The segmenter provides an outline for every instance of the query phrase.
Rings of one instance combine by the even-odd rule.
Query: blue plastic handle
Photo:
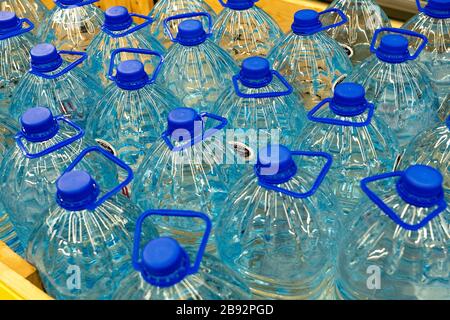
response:
[[[47,79],[55,79],[67,73],[83,62],[87,59],[87,53],[83,52],[62,50],[57,52],[62,55],[64,54],[80,56],[80,58],[74,61],[58,72],[54,74],[49,74],[39,71],[35,70],[34,71],[32,67],[29,72],[40,77]]]
[[[151,55],[156,56],[160,59],[158,64],[154,71],[153,70],[153,75],[151,76],[146,84],[151,84],[155,82],[164,62],[164,57],[159,53],[158,52],[147,49],[129,48],[119,48],[112,51],[108,73],[108,78],[114,82],[116,78],[117,77],[113,76],[113,72],[115,64],[115,59],[117,55],[124,52],[140,54],[145,55]]]
[[[168,27],[168,22],[175,20],[177,20],[194,17],[207,17],[208,21],[208,25],[207,36],[211,36],[212,34],[212,19],[210,14],[206,12],[198,12],[194,13],[188,13],[176,15],[164,19],[163,23],[165,32],[169,35],[170,40],[173,42],[178,42],[178,40],[173,35],[171,32],[169,25]]]
[[[206,226],[203,237],[198,250],[194,264],[189,266],[189,268],[187,271],[187,275],[193,274],[198,272],[208,241],[211,232],[212,226],[211,220],[209,218],[206,214],[200,212],[179,210],[148,210],[139,217],[136,222],[136,228],[134,236],[134,243],[132,261],[134,268],[138,271],[142,271],[142,265],[140,259],[140,247],[142,230],[142,226],[145,219],[151,216],[162,216],[166,217],[169,216],[176,217],[195,218],[199,218],[204,221]]]
[[[324,26],[323,26],[319,29],[314,31],[313,33],[315,33],[323,31],[340,26],[348,22],[348,19],[344,12],[339,9],[335,8],[330,8],[319,13],[319,17],[320,16],[330,13],[336,13],[341,17],[341,21],[338,22],[330,25]]]
[[[281,83],[285,86],[286,90],[277,92],[275,91],[271,92],[253,93],[244,93],[240,90],[239,86],[240,74],[234,75],[233,78],[232,77],[235,92],[239,97],[244,98],[267,98],[284,96],[289,95],[293,92],[293,88],[282,75],[278,72],[274,70],[271,70],[271,73],[279,79]]]
[[[145,20],[147,20],[141,24],[133,26],[135,27],[130,28],[125,31],[121,33],[115,33],[108,29],[104,26],[102,27],[102,31],[109,35],[110,37],[114,38],[118,38],[126,36],[146,27],[153,23],[153,19],[151,17],[143,15],[132,13],[131,12],[130,16],[133,17],[141,18]]]
[[[368,196],[370,200],[374,203],[398,225],[407,230],[416,231],[420,229],[426,225],[430,221],[440,213],[444,211],[447,205],[444,199],[439,203],[436,209],[426,216],[423,220],[416,224],[412,224],[406,223],[402,221],[401,217],[390,208],[371,190],[369,189],[368,184],[374,182],[381,180],[402,176],[403,171],[396,171],[365,178],[361,180],[360,185],[363,192]]]
[[[30,153],[25,146],[21,140],[26,138],[22,131],[20,131],[15,135],[15,139],[18,147],[27,158],[32,159],[40,158],[66,146],[83,137],[85,133],[83,129],[79,126],[62,115],[53,118],[58,122],[64,122],[74,128],[78,132],[74,136],[59,142],[54,145],[47,148],[37,153]]]
[[[202,112],[204,113],[200,113],[200,117],[199,119],[202,123],[202,133],[198,135],[191,138],[191,140],[184,144],[176,147],[173,145],[170,139],[170,136],[167,130],[163,132],[161,137],[165,142],[171,151],[178,152],[188,148],[214,135],[218,131],[224,128],[228,123],[227,119],[218,115],[206,112]],[[204,132],[203,130],[204,126],[204,122],[203,119],[204,117],[213,119],[219,121],[218,125]]]
[[[342,126],[362,127],[367,126],[370,124],[373,117],[375,108],[374,104],[370,103],[367,104],[367,108],[368,112],[367,119],[363,122],[356,122],[344,120],[328,118],[324,118],[316,117],[315,115],[325,104],[329,105],[333,98],[326,98],[315,107],[308,112],[307,117],[310,121],[327,124]]]
[[[422,41],[421,45],[417,48],[415,53],[413,55],[409,55],[408,61],[409,60],[415,60],[425,48],[428,44],[428,40],[426,36],[419,33],[413,31],[395,28],[380,28],[375,31],[372,41],[371,45],[370,50],[373,54],[377,52],[377,48],[375,47],[379,36],[381,32],[387,32],[399,34],[418,38],[422,39]]]
[[[69,172],[75,168],[86,155],[92,152],[97,152],[101,154],[118,166],[123,169],[127,172],[127,176],[125,180],[120,183],[115,187],[101,197],[87,209],[93,210],[102,204],[110,198],[119,192],[131,182],[133,178],[133,172],[131,168],[127,164],[104,149],[98,146],[92,146],[84,149],[73,161],[66,169],[61,176],[64,174]]]
[[[58,0],[54,0],[54,3],[59,7],[63,9],[69,9],[75,7],[80,7],[98,2],[100,0],[85,0],[79,3],[74,4],[66,5],[62,3]]]
[[[226,2],[222,1],[224,0],[219,0],[219,2],[223,7],[227,8],[229,7],[228,5],[228,1]],[[259,1],[260,0],[250,0],[254,3],[255,3]]]
[[[3,34],[0,34],[0,40],[3,40],[20,35],[28,32],[34,29],[34,25],[30,20],[26,18],[21,18],[23,19],[19,19],[20,24],[22,27],[23,23],[29,24],[28,25],[28,27],[24,28],[17,29]]]
[[[319,157],[324,158],[327,160],[316,179],[311,189],[306,192],[302,193],[294,192],[280,187],[274,184],[266,183],[259,179],[259,185],[267,189],[282,193],[295,198],[306,198],[313,195],[321,185],[331,167],[332,163],[332,157],[329,153],[323,152],[301,151],[291,151],[291,154],[294,156]]]

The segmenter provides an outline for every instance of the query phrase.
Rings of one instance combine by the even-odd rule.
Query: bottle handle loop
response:
[[[151,17],[139,14],[134,13],[130,13],[130,16],[133,17],[140,18],[146,20],[142,23],[136,25],[130,28],[129,28],[123,32],[119,33],[118,32],[114,32],[110,30],[104,26],[102,26],[102,31],[109,35],[110,37],[115,38],[120,38],[126,36],[144,28],[152,24],[154,21]]]
[[[323,26],[318,30],[315,31],[314,34],[315,33],[338,27],[348,22],[348,18],[342,10],[335,8],[330,8],[319,13],[319,17],[326,14],[333,13],[337,13],[341,19],[341,20],[333,24],[327,25],[328,26]]]
[[[34,25],[30,20],[26,18],[21,18],[23,19],[19,19],[19,23],[21,27],[20,29],[16,29],[6,33],[2,34],[0,34],[0,40],[4,40],[10,38],[26,33],[34,29],[35,26]],[[27,27],[23,28],[22,27],[24,23],[28,25]]]
[[[244,98],[268,98],[284,96],[289,95],[293,92],[293,88],[283,76],[277,71],[271,70],[272,75],[279,79],[279,80],[284,86],[287,90],[277,92],[275,91],[271,92],[251,93],[245,93],[241,91],[239,87],[239,83],[241,78],[239,74],[234,75],[232,79],[235,92],[239,97]]]
[[[84,0],[79,3],[71,4],[67,5],[62,3],[58,0],[54,0],[54,3],[59,7],[63,9],[69,9],[75,7],[80,7],[92,4],[97,2],[100,0]]]
[[[70,51],[62,50],[61,50],[57,53],[61,55],[67,54],[65,55],[71,55],[80,56],[80,58],[72,62],[64,68],[58,72],[54,74],[51,74],[37,70],[32,67],[29,72],[40,77],[47,79],[55,79],[67,73],[83,62],[87,59],[87,53],[85,52]]]

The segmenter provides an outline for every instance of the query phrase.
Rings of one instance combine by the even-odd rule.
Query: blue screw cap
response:
[[[407,38],[401,35],[395,34],[384,35],[381,39],[380,44],[376,52],[377,57],[381,60],[390,63],[401,63],[406,61],[410,59],[410,53],[408,49],[409,44]]]
[[[133,21],[131,16],[127,8],[122,6],[114,6],[107,9],[105,13],[104,27],[112,31],[119,31],[128,29],[132,25]]]
[[[27,110],[21,117],[20,120],[22,128],[22,132],[27,140],[33,142],[39,142],[46,141],[50,139],[56,135],[59,129],[58,123],[53,116],[51,111],[47,108],[43,107],[36,107]]]
[[[0,34],[6,33],[21,28],[21,23],[19,19],[14,12],[6,11],[0,11]]]
[[[294,17],[294,21],[291,27],[292,31],[296,34],[300,35],[311,34],[318,31],[322,28],[323,24],[320,20],[320,14],[314,10],[306,9],[304,10],[300,10],[295,13]]]
[[[62,175],[56,182],[57,194],[56,196],[58,204],[63,208],[74,211],[79,211],[87,208],[95,202],[100,192],[99,187],[95,181],[87,172],[79,170],[72,170]]]
[[[271,70],[269,61],[267,59],[260,57],[249,57],[244,60],[240,71],[239,78],[242,84],[247,87],[254,88],[260,88],[268,85],[272,80],[273,76]]]
[[[234,10],[246,10],[253,7],[254,6],[256,1],[254,0],[228,0],[226,4],[226,7],[231,9]]]
[[[190,133],[192,138],[194,136],[195,122],[197,121],[201,121],[201,117],[195,110],[190,108],[183,107],[181,108],[177,108],[169,112],[167,119],[168,123],[168,132],[170,136],[175,130],[183,129],[186,130]]]
[[[450,0],[428,0],[427,4],[426,5],[423,9],[424,13],[432,17],[439,19],[445,19],[450,18]]]
[[[404,201],[413,205],[423,207],[430,207],[436,205],[443,197],[444,192],[443,189],[443,177],[439,171],[429,166],[423,165],[414,165],[406,169],[400,178],[397,183],[397,191],[398,193]]]
[[[43,72],[47,72],[52,71],[57,69],[61,66],[63,62],[62,58],[53,45],[47,43],[43,43],[35,46],[30,50],[32,68],[38,71]]]
[[[176,39],[181,45],[188,46],[195,46],[205,42],[208,36],[204,29],[201,21],[192,19],[188,19],[190,20],[185,20],[181,22],[178,26],[178,31]]]
[[[332,100],[330,103],[330,109],[336,114],[342,116],[355,116],[364,113],[367,108],[368,101],[366,100],[364,87],[362,85],[354,83],[342,83],[336,86]]]
[[[136,90],[141,88],[148,84],[149,79],[147,74],[145,71],[144,66],[141,61],[135,60],[128,60],[122,62],[118,65],[116,74],[115,81],[118,87],[127,90]]]
[[[297,167],[293,159],[291,151],[286,147],[282,145],[270,144],[265,147],[261,148],[258,153],[257,162],[255,166],[255,171],[260,180],[264,181],[265,183],[276,184],[284,183],[290,180],[297,172]]]

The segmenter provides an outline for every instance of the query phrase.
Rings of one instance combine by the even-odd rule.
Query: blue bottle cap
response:
[[[450,130],[450,115],[449,115],[446,120],[446,124],[449,130]]]
[[[147,74],[145,71],[144,66],[141,61],[135,60],[125,60],[127,61],[120,62],[117,68],[117,71],[115,79],[117,86],[125,90],[135,90],[139,89],[143,87],[147,84],[149,79]]]
[[[395,34],[387,34],[382,37],[378,48],[376,52],[377,57],[381,60],[390,63],[401,63],[409,60],[410,54],[408,47],[409,46],[407,38],[401,35]]]
[[[256,1],[254,0],[228,0],[226,4],[226,7],[231,9],[234,10],[246,10],[254,6],[254,5]]]
[[[271,71],[269,62],[267,59],[260,57],[249,57],[244,60],[239,74],[241,83],[246,87],[255,88],[260,88],[268,85],[272,80],[273,76]]]
[[[27,140],[33,142],[39,142],[46,141],[50,139],[56,135],[59,129],[58,123],[53,116],[51,111],[48,108],[42,107],[29,108],[21,117],[20,120],[22,128],[22,132]]]
[[[58,0],[58,2],[64,5],[74,5],[82,2],[85,0]]]
[[[0,11],[0,34],[2,34],[10,32],[14,30],[22,28],[21,27],[21,23],[20,21],[14,12],[6,11]]]
[[[305,35],[312,34],[320,30],[323,25],[319,18],[320,16],[318,12],[314,10],[308,9],[300,10],[295,13],[294,17],[294,21],[291,28],[294,33],[298,35]]]
[[[95,202],[100,192],[100,189],[95,181],[87,172],[79,170],[73,170],[64,174],[57,180],[56,185],[57,191],[56,198],[59,205],[67,210],[78,211],[85,209]]]
[[[297,167],[294,161],[290,150],[286,147],[282,145],[270,145],[270,144],[265,147],[261,148],[258,153],[257,162],[255,166],[255,171],[259,179],[267,183],[274,184],[280,184],[289,181],[297,172]]]
[[[443,177],[439,171],[429,166],[423,165],[414,165],[406,169],[403,174],[397,182],[397,191],[398,193],[404,201],[415,206],[426,207],[430,207],[436,205],[442,199],[444,194],[443,187]]]
[[[114,6],[107,9],[105,13],[104,27],[112,31],[119,31],[128,29],[132,25],[133,21],[131,16],[129,13],[127,8],[122,6]]]
[[[178,26],[178,31],[176,39],[181,45],[188,46],[195,46],[205,42],[207,38],[207,34],[204,29],[201,21],[192,19],[188,19],[190,20],[185,20],[181,22]]]
[[[330,109],[336,114],[342,116],[355,116],[364,113],[367,108],[368,102],[365,97],[365,90],[363,86],[359,84],[353,83],[340,83],[335,88],[334,95],[330,104]]]
[[[194,109],[183,107],[177,108],[169,112],[167,119],[168,123],[168,134],[170,135],[176,130],[183,129],[188,131],[191,135],[192,138],[194,134],[195,122],[198,121],[202,121],[200,116]]]
[[[43,43],[37,45],[32,48],[30,52],[31,58],[31,64],[32,68],[38,71],[42,72],[46,72],[53,71],[57,69],[61,66],[63,62],[62,58],[53,45],[47,43]]]
[[[445,19],[450,18],[450,0],[428,0],[427,4],[426,5],[423,10],[425,14],[426,14],[432,17],[440,19]]]

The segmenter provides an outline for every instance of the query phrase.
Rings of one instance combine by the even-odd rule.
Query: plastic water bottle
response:
[[[291,31],[275,45],[269,54],[269,59],[272,63],[274,68],[280,72],[296,90],[304,102],[305,106],[308,110],[320,103],[323,99],[332,95],[333,88],[337,83],[342,82],[345,78],[352,70],[352,65],[344,49],[324,31],[340,26],[344,24],[348,21],[346,16],[340,10],[334,9],[330,9],[319,13],[313,10],[301,10],[295,13]],[[324,16],[336,13],[341,17],[340,21],[331,25],[323,25],[321,21]]]
[[[394,166],[398,149],[398,144],[394,134],[382,119],[374,117],[375,106],[367,101],[365,97],[365,90],[361,85],[353,83],[343,83],[336,86],[333,97],[325,99],[308,113],[308,121],[299,137],[299,150],[325,151],[330,153],[333,157],[333,166],[330,171],[333,193],[338,198],[345,215],[351,215],[362,196],[359,184],[361,179],[368,176],[392,170]]]
[[[62,50],[77,51],[85,51],[95,36],[100,32],[104,19],[102,11],[93,4],[99,0],[54,0],[55,6],[48,14],[45,23],[41,24],[38,33],[38,38],[47,43],[51,43]]]
[[[29,68],[29,52],[35,41],[34,37],[31,33],[34,27],[33,23],[29,20],[25,18],[19,19],[14,12],[6,11],[0,11],[0,65],[2,66],[0,69],[0,113],[7,113],[11,100],[12,92],[22,76]]]
[[[56,299],[110,299],[117,286],[119,280],[129,273],[131,263],[132,245],[132,233],[135,227],[135,222],[140,213],[139,209],[122,195],[115,195],[130,182],[133,176],[132,170],[124,163],[99,147],[90,147],[82,151],[56,182],[56,195],[45,219],[32,235],[31,242],[27,251],[27,256],[39,271],[46,291]],[[85,156],[94,152],[106,159],[113,164],[128,172],[128,177],[123,181],[111,189],[97,182],[93,177],[93,173],[75,168]],[[156,230],[152,225],[147,225],[145,229],[146,236],[150,239],[158,237]]]
[[[101,31],[92,41],[87,50],[88,56],[87,64],[88,73],[101,79],[102,85],[105,87],[110,84],[107,75],[111,55],[114,50],[120,48],[138,48],[151,49],[162,54],[165,53],[165,48],[152,36],[148,32],[148,27],[153,21],[147,16],[131,13],[124,6],[113,6],[106,10],[105,15],[105,20]],[[135,59],[140,60],[146,67],[146,71],[151,72],[156,68],[157,62],[151,59],[151,56],[134,54],[129,52],[118,56],[117,62]],[[138,25],[132,21],[137,17],[145,20]]]
[[[383,27],[391,27],[391,23],[389,18],[375,0],[335,0],[330,4],[329,8],[333,8],[340,9],[348,18],[348,23],[335,28],[329,29],[328,33],[345,49],[354,66],[355,66],[370,56],[370,47],[371,41],[376,30]],[[322,20],[324,24],[333,24],[342,19],[336,15],[326,15]]]
[[[449,115],[445,122],[439,124],[434,127],[419,133],[411,142],[405,152],[400,164],[400,168],[405,169],[412,164],[424,164],[429,165],[439,170],[442,174],[444,178],[444,188],[447,193],[447,202],[450,202],[450,117]]]
[[[404,24],[402,28],[420,33],[427,37],[428,43],[424,50],[419,57],[419,61],[423,63],[428,71],[428,75],[432,81],[434,88],[438,95],[442,104],[447,96],[448,98],[450,83],[450,1],[446,0],[428,0],[426,6],[422,7],[419,0],[416,0],[419,11],[420,12]],[[413,48],[419,46],[420,38],[416,41],[412,41],[409,45]],[[443,114],[441,118],[443,121],[448,114]]]
[[[374,54],[358,66],[345,81],[360,83],[365,87],[367,99],[375,104],[376,108],[375,116],[382,118],[395,133],[401,148],[405,147],[417,133],[432,126],[437,123],[438,100],[433,90],[431,83],[422,65],[416,60],[427,44],[427,38],[420,34],[406,30],[391,28],[377,29],[372,42],[371,50]],[[408,41],[410,37],[422,39],[420,47],[411,55],[408,49]],[[377,41],[380,35],[382,36],[377,47]]]
[[[165,32],[164,25],[164,20],[169,17],[180,14],[196,12],[207,12],[212,18],[214,21],[216,15],[213,9],[203,0],[159,0],[154,6],[149,15],[154,21],[150,26],[150,32],[155,37],[168,49],[173,43]],[[178,24],[174,21],[169,24],[170,33],[175,34],[178,32]]]
[[[115,154],[135,170],[138,168],[145,154],[152,144],[159,139],[166,126],[167,114],[174,108],[178,107],[182,104],[166,89],[160,85],[155,83],[163,62],[163,58],[159,53],[144,49],[115,49],[112,54],[110,61],[109,77],[114,81],[106,90],[105,94],[94,109],[88,122],[87,129],[88,135],[94,137],[101,145],[106,146]],[[129,60],[120,62],[113,77],[113,71],[115,62],[121,53],[132,54],[138,56],[142,55],[159,58],[159,64],[153,74],[149,75],[145,72],[143,64],[138,60]]]
[[[165,63],[162,70],[160,80],[182,101],[185,106],[205,111],[211,111],[214,105],[222,91],[231,84],[232,76],[237,72],[237,68],[231,56],[208,38],[211,36],[212,17],[208,14],[204,13],[192,13],[179,15],[167,18],[164,22],[167,31],[170,35],[171,40],[176,43],[168,51],[165,59]],[[170,21],[184,19],[179,25],[178,32],[176,36],[170,33],[169,27]],[[201,20],[189,19],[184,18],[207,17],[209,26],[207,31],[204,30]]]
[[[226,264],[243,276],[255,295],[263,298],[286,299],[313,299],[322,297],[328,293],[332,283],[334,242],[339,229],[335,216],[341,209],[325,185],[321,186],[325,179],[332,162],[332,156],[324,152],[292,151],[281,145],[269,145],[260,149],[254,171],[244,175],[230,192],[225,201],[215,230],[217,248],[220,256]]]
[[[368,197],[355,208],[355,219],[344,236],[338,258],[338,268],[337,291],[340,298],[349,299],[381,299],[386,300],[397,299],[401,300],[422,299],[448,299],[450,295],[450,279],[449,275],[450,257],[449,251],[450,245],[449,219],[450,210],[444,199],[444,194],[442,186],[443,179],[439,171],[429,166],[415,165],[403,171],[390,172],[362,180],[361,187]]]
[[[38,224],[42,223],[47,210],[54,201],[54,183],[61,173],[89,142],[83,138],[84,132],[78,125],[62,116],[53,116],[49,109],[41,107],[28,109],[21,118],[21,130],[15,135],[16,147],[10,148],[4,157],[0,167],[2,174],[0,182],[3,189],[11,191],[0,194],[0,198],[6,209],[22,243],[26,247],[31,233]],[[108,168],[108,164],[92,162],[82,164],[89,168],[93,166],[101,166]],[[109,185],[117,180],[115,171],[111,171],[111,175],[107,177]],[[106,184],[106,180],[98,179],[98,180]]]
[[[248,288],[240,278],[231,270],[224,265],[220,260],[213,256],[205,253],[209,235],[211,231],[212,225],[207,215],[201,212],[173,210],[149,210],[140,216],[136,224],[135,241],[133,253],[133,266],[135,271],[121,281],[114,298],[121,300],[233,300],[250,299],[251,294]],[[143,250],[138,249],[141,241],[142,224],[146,218],[155,216],[175,218],[187,220],[199,220],[207,226],[198,249],[182,246],[174,237],[160,237],[147,242]]]
[[[213,112],[229,119],[229,127],[238,130],[243,136],[239,136],[235,131],[235,142],[228,141],[239,154],[244,156],[244,160],[254,160],[253,165],[256,161],[256,154],[259,146],[264,146],[268,143],[284,143],[289,145],[295,141],[306,121],[306,115],[303,104],[299,98],[294,94],[292,86],[276,70],[271,70],[270,63],[264,57],[250,57],[243,61],[240,72],[233,77],[233,85],[229,86],[219,98]]]
[[[226,149],[222,140],[227,120],[217,115],[209,113],[198,113],[194,110],[189,108],[178,108],[171,111],[167,118],[167,128],[147,152],[136,174],[137,179],[132,184],[132,199],[141,209],[152,208],[184,209],[187,203],[190,209],[206,213],[214,222],[224,202],[228,189],[228,177],[225,170],[222,166]],[[194,220],[167,219],[158,220],[158,226],[162,229],[176,235],[183,244],[198,243],[198,234],[205,227]],[[209,245],[212,249],[213,242]]]
[[[0,3],[0,11],[9,11],[14,12],[20,17],[25,17],[32,21],[32,22],[37,28],[41,22],[41,21],[45,21],[45,17],[48,11],[46,7],[42,3],[40,0],[2,0]],[[32,32],[36,34],[37,29],[33,29]]]
[[[31,59],[31,68],[29,72],[22,77],[14,92],[9,112],[13,118],[18,119],[29,108],[35,106],[46,106],[55,114],[62,114],[84,127],[89,113],[95,104],[99,101],[102,91],[96,80],[82,70],[79,66],[87,57],[86,53],[70,51],[57,51],[53,45],[49,44],[38,44],[30,51]],[[67,56],[78,56],[77,60],[70,62],[66,60]]]
[[[4,207],[0,199],[0,241],[4,242],[13,250],[17,253],[23,255],[23,248],[18,238],[14,228]],[[7,116],[3,114],[0,114],[0,162],[4,160],[2,159],[9,149],[14,147],[15,143],[14,137],[18,129],[14,122]]]
[[[253,56],[266,56],[275,43],[283,36],[283,32],[272,17],[254,4],[259,0],[227,0],[218,0],[224,8],[218,16],[213,27],[213,41],[226,50],[239,64],[246,58]]]

